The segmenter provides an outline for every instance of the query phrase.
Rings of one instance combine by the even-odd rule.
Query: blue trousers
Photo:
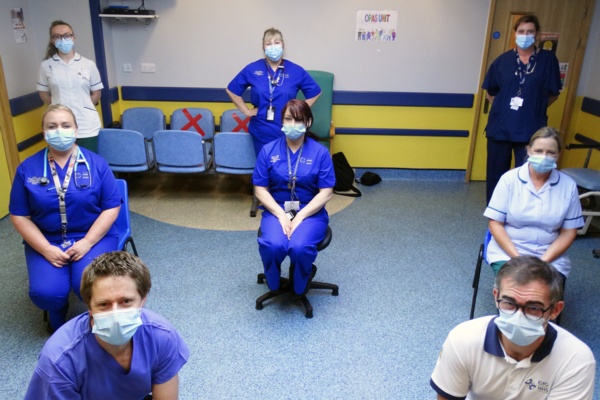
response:
[[[278,290],[280,285],[281,265],[285,258],[289,256],[291,265],[294,265],[294,271],[291,277],[295,294],[300,294],[304,292],[312,271],[312,266],[317,256],[317,244],[324,239],[328,223],[328,216],[326,211],[323,209],[314,215],[304,220],[296,229],[289,240],[284,234],[281,225],[276,217],[267,211],[263,211],[260,229],[262,234],[258,239],[259,251],[264,267],[267,284],[270,290]]]
[[[52,328],[57,329],[66,322],[65,313],[71,288],[81,301],[80,287],[82,274],[86,266],[91,263],[94,258],[103,253],[117,250],[118,244],[118,238],[105,236],[79,261],[68,263],[60,268],[55,267],[39,253],[25,243],[25,255],[29,278],[29,297],[38,308],[48,311]],[[58,247],[59,243],[51,243]]]
[[[502,175],[511,168],[512,154],[514,151],[515,167],[519,167],[525,163],[527,155],[526,147],[528,143],[504,141],[499,141],[489,138],[487,140],[487,165],[486,180],[487,184],[486,191],[486,204],[488,204],[495,188]]]

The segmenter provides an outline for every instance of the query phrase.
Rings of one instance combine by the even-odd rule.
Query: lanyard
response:
[[[274,91],[276,86],[282,86],[283,82],[285,78],[284,64],[284,60],[281,61],[283,62],[279,65],[274,73],[271,68],[267,61],[265,60],[266,67],[268,75],[269,93],[269,103],[272,104]]]
[[[517,66],[517,70],[514,74],[518,76],[519,82],[519,86],[517,96],[521,97],[522,88],[526,80],[526,76],[534,72],[535,68],[537,64],[536,56],[539,49],[535,48],[529,59],[529,61],[525,66],[521,61],[517,49],[515,49],[516,58]]]
[[[299,151],[298,157],[296,161],[294,170],[292,173],[290,150],[289,146],[286,146],[287,153],[288,171],[289,180],[288,183],[288,187],[291,191],[291,199],[293,202],[295,197],[296,199],[295,188],[297,177],[297,172],[303,149],[303,143]]]
[[[78,147],[72,151],[70,158],[68,162],[68,166],[62,186],[57,173],[54,160],[51,154],[48,153],[48,149],[46,147],[46,154],[55,186],[57,194],[61,219],[61,229],[63,241],[67,242],[66,234],[67,230],[67,221],[65,197],[67,190],[79,153],[79,149]]]

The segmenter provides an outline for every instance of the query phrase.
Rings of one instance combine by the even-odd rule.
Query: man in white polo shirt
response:
[[[561,277],[552,266],[535,257],[521,256],[510,260],[499,270],[493,292],[500,315],[479,318],[462,323],[451,331],[443,346],[430,382],[437,395],[437,400],[472,399],[522,399],[533,400],[550,398],[557,400],[593,399],[596,360],[588,346],[567,331],[548,321],[555,319],[563,309]]]

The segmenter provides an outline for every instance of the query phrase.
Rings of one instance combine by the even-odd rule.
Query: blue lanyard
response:
[[[277,68],[274,74],[265,58],[265,62],[268,75],[269,93],[270,96],[269,99],[270,104],[272,104],[275,87],[282,86],[285,79],[285,74],[284,59],[281,63]]]
[[[292,171],[291,162],[291,155],[289,146],[286,146],[287,153],[288,171],[288,175],[289,179],[288,183],[288,187],[290,191],[291,200],[294,201],[294,198],[297,198],[295,191],[296,182],[297,178],[297,172],[303,149],[303,143],[298,153],[298,157],[295,164],[294,171]]]

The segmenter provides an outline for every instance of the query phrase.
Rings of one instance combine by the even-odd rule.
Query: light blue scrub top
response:
[[[538,192],[531,181],[529,173],[529,162],[522,166],[509,171],[502,176],[495,189],[489,204],[484,213],[485,217],[502,223],[520,255],[528,255],[541,257],[558,236],[561,228],[570,229],[577,229],[583,226],[584,222],[576,184],[571,178],[556,169],[552,170],[548,180]],[[496,241],[492,238],[487,248],[486,261],[490,263],[511,259],[501,248]],[[571,269],[570,258],[564,254],[551,263],[558,271],[567,276]]]

